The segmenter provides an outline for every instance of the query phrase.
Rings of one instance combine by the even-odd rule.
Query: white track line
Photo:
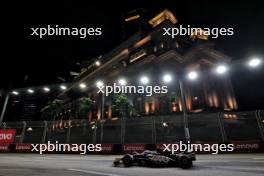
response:
[[[94,174],[104,176],[122,176],[120,175],[107,173],[94,171],[83,170],[79,169],[69,169],[67,170],[81,172],[90,174]]]
[[[264,158],[253,158],[251,159],[258,160],[264,160]]]

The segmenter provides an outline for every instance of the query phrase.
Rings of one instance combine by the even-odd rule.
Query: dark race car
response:
[[[159,153],[155,151],[148,151],[148,150],[141,153],[126,154],[121,158],[116,158],[114,162],[114,166],[118,166],[123,165],[126,167],[134,166],[138,166],[159,167],[180,167],[186,169],[192,167],[194,159],[195,160],[196,160],[195,155],[194,153],[179,153],[175,154],[167,153]]]

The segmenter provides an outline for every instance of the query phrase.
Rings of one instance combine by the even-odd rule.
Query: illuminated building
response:
[[[237,109],[237,104],[228,73],[224,75],[218,75],[214,74],[213,70],[218,63],[229,63],[232,59],[221,52],[214,49],[214,44],[209,41],[208,36],[204,35],[178,36],[174,38],[164,35],[163,27],[178,27],[177,19],[169,10],[165,10],[160,13],[148,21],[149,31],[140,31],[126,40],[101,58],[102,64],[95,70],[83,74],[76,82],[85,82],[89,85],[93,85],[97,79],[102,79],[114,83],[120,76],[131,79],[130,85],[137,84],[135,80],[145,74],[151,75],[152,85],[161,85],[160,77],[163,73],[168,71],[172,73],[175,77],[172,84],[168,87],[170,92],[166,95],[154,95],[151,97],[147,97],[136,95],[128,95],[130,105],[134,107],[137,112],[137,116],[180,113],[182,112],[182,101],[180,97],[179,79],[182,79],[184,86],[186,106],[189,113],[194,113],[211,110],[233,110]],[[100,106],[101,98],[96,94],[96,90],[93,88],[88,89],[88,95],[97,102],[98,107],[93,114],[93,119],[101,119],[102,114]],[[112,108],[112,96],[105,98],[105,118],[112,118],[116,117]],[[185,74],[192,70],[197,70],[199,73],[199,79],[191,81],[185,79]],[[125,23],[140,19],[141,15],[135,14],[124,19]],[[67,92],[74,90],[74,86]],[[91,113],[88,118],[91,120]],[[70,94],[66,93],[64,96]]]

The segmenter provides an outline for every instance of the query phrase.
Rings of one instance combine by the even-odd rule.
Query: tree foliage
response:
[[[93,109],[94,107],[94,102],[88,97],[83,97],[77,100],[77,108],[76,110],[79,118],[85,117],[89,111]]]
[[[122,115],[129,116],[134,116],[138,113],[137,112],[133,105],[131,105],[128,101],[128,97],[124,94],[116,94],[115,96],[114,94],[113,101],[113,110],[114,114],[118,115],[118,116]]]
[[[46,120],[52,120],[56,115],[59,111],[60,110],[62,109],[63,105],[63,101],[58,99],[54,99],[56,100],[50,101],[48,102],[47,105],[42,108],[40,112],[42,113],[42,118]]]

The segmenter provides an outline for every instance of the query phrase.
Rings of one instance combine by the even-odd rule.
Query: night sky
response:
[[[242,1],[192,1],[188,0],[180,1],[174,0],[136,1],[137,0],[115,2],[96,0],[96,2],[90,1],[74,1],[70,2],[62,1],[44,1],[40,2],[32,1],[24,1],[18,4],[14,3],[6,5],[7,9],[3,16],[1,41],[2,45],[1,66],[0,89],[16,88],[23,87],[59,83],[58,76],[70,81],[69,71],[79,71],[80,67],[77,63],[96,57],[106,53],[122,42],[121,34],[122,28],[122,15],[128,11],[139,8],[143,8],[147,11],[146,16],[149,19],[161,11],[166,8],[174,13],[180,24],[187,25],[191,25],[195,27],[233,27],[236,35],[212,40],[210,41],[215,42],[218,49],[236,60],[246,59],[255,56],[264,58],[264,6],[259,2],[253,0],[241,2]],[[264,67],[253,71],[245,68],[237,69],[231,73],[234,87],[240,106],[245,109],[251,109],[264,108]],[[48,24],[55,25],[57,24],[64,27],[102,27],[103,35],[99,37],[89,37],[85,39],[81,39],[77,37],[51,37],[40,39],[34,36],[30,36],[31,31],[30,27],[46,27]]]

